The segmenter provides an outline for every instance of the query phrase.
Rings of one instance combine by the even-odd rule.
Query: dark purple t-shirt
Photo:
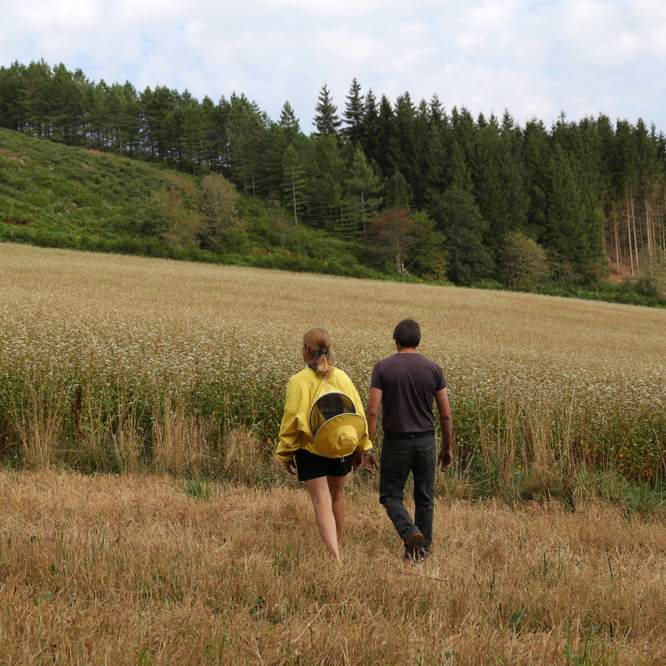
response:
[[[434,431],[433,402],[436,393],[447,386],[441,367],[419,353],[403,352],[397,353],[378,362],[375,366],[372,374],[371,387],[382,390],[382,424],[384,433],[416,433]]]

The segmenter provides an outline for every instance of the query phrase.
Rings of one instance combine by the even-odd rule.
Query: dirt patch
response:
[[[18,162],[23,165],[27,162],[24,157],[9,150],[0,148],[0,155],[5,157],[11,160]]]
[[[620,284],[633,278],[630,267],[622,264],[618,264],[615,262],[609,262],[609,272],[607,277],[607,281],[613,284]]]

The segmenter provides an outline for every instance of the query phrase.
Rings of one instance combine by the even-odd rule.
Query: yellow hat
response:
[[[349,455],[355,451],[360,440],[366,432],[366,422],[364,418],[357,414],[352,400],[344,393],[333,391],[320,396],[314,403],[310,411],[309,420],[310,429],[314,437],[313,447],[318,455],[331,458],[343,457]]]

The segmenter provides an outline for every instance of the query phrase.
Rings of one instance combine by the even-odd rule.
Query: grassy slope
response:
[[[179,192],[182,210],[192,209],[198,186],[195,178],[160,166],[97,151],[73,147],[29,137],[0,128],[0,239],[42,245],[166,257],[369,277],[379,277],[378,273],[364,264],[354,244],[334,239],[324,232],[282,222],[276,226],[276,211],[260,202],[242,198],[238,210],[247,225],[248,244],[241,252],[219,255],[190,246],[186,247],[170,244],[158,238],[150,231],[155,216],[153,195],[168,188]]]
[[[0,130],[0,208],[3,218],[28,222],[24,231],[25,237],[55,234],[71,241],[85,237],[94,237],[111,240],[124,228],[131,233],[133,226],[138,227],[146,210],[146,203],[152,193],[168,183],[186,185],[186,177],[162,171],[155,167],[95,151],[74,148],[29,138],[7,130]],[[11,230],[3,225],[3,237],[12,236]]]

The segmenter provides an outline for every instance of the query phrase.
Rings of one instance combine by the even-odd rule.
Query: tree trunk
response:
[[[293,169],[292,170],[292,199],[293,208],[294,222],[296,226],[298,223],[297,213],[296,200],[295,179]]]
[[[367,231],[365,215],[364,197],[364,193],[365,192],[361,191],[361,218],[364,241],[365,239],[367,242]]]
[[[629,248],[629,253],[630,271],[632,276],[634,276],[634,264],[632,248],[631,221],[630,211],[629,204],[629,196],[630,195],[626,194],[626,214],[627,228]]]
[[[640,270],[639,269],[639,254],[636,229],[635,210],[633,195],[633,193],[630,197],[631,225],[631,229],[630,232],[633,231],[633,240],[634,252],[636,271]]]

